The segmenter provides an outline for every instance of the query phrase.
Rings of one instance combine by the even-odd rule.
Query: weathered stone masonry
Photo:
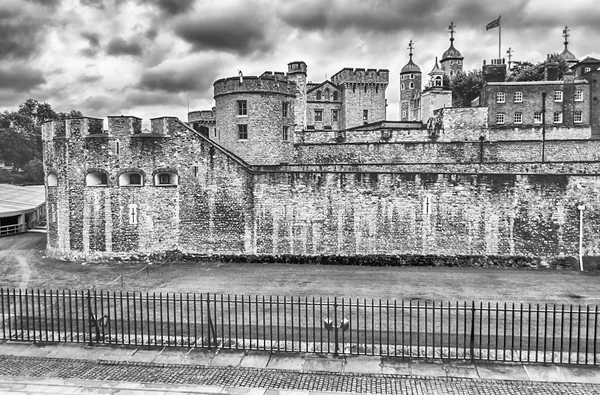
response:
[[[398,254],[573,256],[577,254],[579,221],[577,203],[585,203],[585,254],[599,254],[598,203],[600,177],[597,171],[585,175],[586,167],[574,166],[571,174],[547,174],[549,167],[532,168],[520,174],[472,173],[473,163],[445,165],[450,171],[431,172],[398,170],[391,167],[370,172],[351,164],[327,172],[314,167],[305,171],[295,171],[289,166],[260,167],[252,166],[174,118],[152,119],[152,133],[141,133],[139,119],[132,117],[109,117],[108,133],[103,133],[100,120],[86,118],[48,123],[43,126],[46,173],[56,172],[59,186],[47,188],[49,217],[48,252],[51,256],[93,259],[151,253],[168,250],[205,254],[291,254],[314,255]],[[153,176],[164,169],[178,174],[177,186],[156,186]],[[119,186],[119,176],[132,170],[143,174],[143,186]],[[108,175],[108,186],[86,186],[86,174],[91,171],[105,171]],[[130,224],[130,204],[137,204],[138,224]],[[503,171],[515,165],[498,163]]]

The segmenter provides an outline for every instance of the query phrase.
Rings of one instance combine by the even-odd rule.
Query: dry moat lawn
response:
[[[463,301],[592,304],[600,304],[600,275],[596,273],[583,273],[568,271],[521,269],[467,268],[366,267],[274,264],[177,263],[151,266],[148,274],[141,264],[81,264],[44,258],[46,233],[29,233],[21,235],[0,238],[0,288],[87,289],[92,286],[99,290],[170,292],[204,292],[246,295],[285,295],[290,296],[364,298],[407,300],[411,299],[453,301]],[[123,286],[118,278],[123,273]]]

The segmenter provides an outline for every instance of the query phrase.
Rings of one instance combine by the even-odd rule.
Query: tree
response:
[[[470,107],[473,100],[480,96],[483,84],[482,74],[481,70],[473,70],[466,72],[458,72],[451,80],[451,85],[453,96],[452,101],[452,105],[456,107]]]
[[[506,81],[540,81],[544,80],[544,71],[547,65],[552,64],[556,65],[558,68],[558,78],[561,79],[570,69],[568,63],[558,54],[552,54],[545,61],[534,64],[530,62],[514,62],[514,65],[507,76]]]
[[[74,109],[67,113],[57,113],[49,103],[41,103],[34,99],[29,99],[20,105],[17,111],[6,111],[0,114],[0,161],[18,168],[24,169],[26,178],[34,183],[43,181],[42,156],[42,145],[41,124],[49,120],[81,117],[82,113]]]

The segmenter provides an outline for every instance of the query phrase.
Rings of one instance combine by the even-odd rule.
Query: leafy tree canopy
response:
[[[482,71],[478,69],[465,72],[458,72],[451,80],[450,84],[453,94],[452,105],[456,107],[470,107],[473,100],[480,96],[483,84]]]
[[[506,81],[540,81],[544,80],[544,71],[546,66],[551,63],[555,64],[558,68],[558,78],[562,78],[569,70],[569,64],[557,53],[551,55],[545,61],[534,64],[526,61],[522,62],[513,62],[510,72],[507,76]]]
[[[68,113],[56,112],[49,103],[41,103],[34,99],[29,99],[20,104],[18,110],[0,113],[0,162],[25,170],[25,177],[28,181],[40,183],[43,179],[41,124],[50,120],[81,117],[82,113],[76,110],[72,110]]]

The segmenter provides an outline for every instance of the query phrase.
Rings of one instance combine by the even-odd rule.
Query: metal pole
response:
[[[499,54],[498,59],[502,59],[501,54],[501,17],[500,15],[498,19],[499,35]]]
[[[545,102],[546,98],[546,92],[542,92],[542,159],[541,157],[542,164],[545,160],[545,146],[546,126],[546,122],[545,118],[546,108]]]
[[[585,209],[585,205],[581,204],[578,207],[580,215],[579,222],[579,261],[580,271],[583,271],[583,213]]]

